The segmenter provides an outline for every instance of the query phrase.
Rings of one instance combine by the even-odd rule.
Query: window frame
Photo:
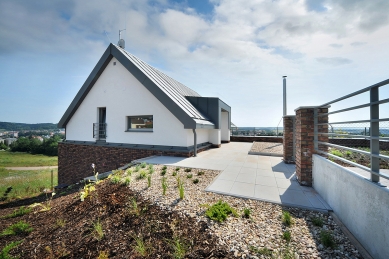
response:
[[[149,132],[147,133],[153,132],[154,128],[154,116],[152,115],[129,115],[131,116],[126,116],[126,132]],[[146,117],[151,117],[152,119],[153,125],[152,123],[152,128],[131,128],[131,118],[143,118]]]

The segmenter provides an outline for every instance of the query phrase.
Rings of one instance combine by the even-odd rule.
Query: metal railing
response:
[[[279,127],[234,127],[236,128],[232,129],[230,135],[233,136],[267,136],[282,137],[283,135],[283,129]]]
[[[380,118],[379,109],[380,105],[387,103],[389,103],[389,98],[385,99],[379,100],[379,91],[380,87],[389,85],[389,79],[388,79],[381,82],[342,97],[318,106],[314,110],[314,148],[315,152],[322,154],[352,166],[360,168],[370,173],[372,182],[379,182],[381,176],[382,177],[389,180],[389,176],[380,172],[380,158],[389,162],[389,156],[380,154],[380,141],[388,141],[389,137],[382,134],[380,134],[380,123],[388,122],[389,118]],[[370,141],[370,150],[368,151],[344,146],[335,144],[331,144],[323,141],[319,141],[319,135],[326,136],[333,136],[353,138],[360,138],[362,137]],[[320,117],[360,109],[370,107],[370,118],[366,120],[355,120],[331,122],[319,122]],[[370,101],[367,103],[355,106],[326,113],[319,113],[319,108],[327,108],[332,104],[336,103],[369,91],[370,95]],[[319,149],[319,145],[358,153],[370,157],[370,168],[360,164],[330,153]],[[353,134],[344,134],[344,132],[334,132],[333,129],[336,125],[353,124],[359,124],[361,123],[368,123],[370,136],[364,136]],[[331,126],[331,132],[319,132],[319,126],[325,126],[327,125]]]
[[[93,123],[93,138],[95,138],[97,140],[105,140],[107,136],[106,132],[107,130],[107,124],[105,123]]]

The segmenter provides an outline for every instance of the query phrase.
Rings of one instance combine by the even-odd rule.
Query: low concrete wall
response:
[[[373,257],[379,259],[387,259],[389,254],[389,189],[377,186],[359,175],[318,155],[313,155],[313,187],[324,199],[332,208],[334,212],[343,223]]]
[[[278,137],[274,136],[231,136],[230,139],[230,141],[235,142],[255,142],[253,141],[260,142],[270,142],[279,143],[283,143],[283,138],[282,136]]]

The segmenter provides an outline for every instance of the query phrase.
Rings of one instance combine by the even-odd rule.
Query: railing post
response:
[[[318,108],[314,108],[314,150],[318,150]]]
[[[373,157],[372,154],[379,155],[379,123],[377,120],[376,122],[370,121],[370,136],[372,137],[376,137],[376,139],[371,139],[370,142],[370,149],[371,157],[370,155],[371,166],[371,170],[374,172],[379,173],[380,169],[380,164],[379,166],[380,159],[376,157]],[[379,119],[379,104],[375,104],[370,106],[370,120]],[[379,101],[379,87],[375,87],[370,89],[370,102],[375,102]],[[378,175],[372,174],[371,175],[371,181],[374,182],[379,182],[380,178]]]

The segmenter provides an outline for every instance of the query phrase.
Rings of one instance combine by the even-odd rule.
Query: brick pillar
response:
[[[310,106],[311,107],[300,107],[296,109],[296,157],[296,174],[298,182],[302,185],[308,186],[312,186],[312,156],[314,153],[314,107]],[[328,132],[328,125],[319,125],[318,128],[318,132]],[[319,133],[318,140],[324,142],[328,142],[328,135],[320,135]],[[328,122],[328,116],[322,116],[318,118],[318,123]],[[328,107],[318,109],[318,114],[328,112]],[[327,151],[327,146],[319,145],[319,149],[323,151]]]
[[[287,115],[283,117],[283,127],[284,131],[283,140],[283,161],[286,163],[294,163],[295,161],[295,157],[294,150],[295,146],[294,139],[294,131],[295,115]]]

